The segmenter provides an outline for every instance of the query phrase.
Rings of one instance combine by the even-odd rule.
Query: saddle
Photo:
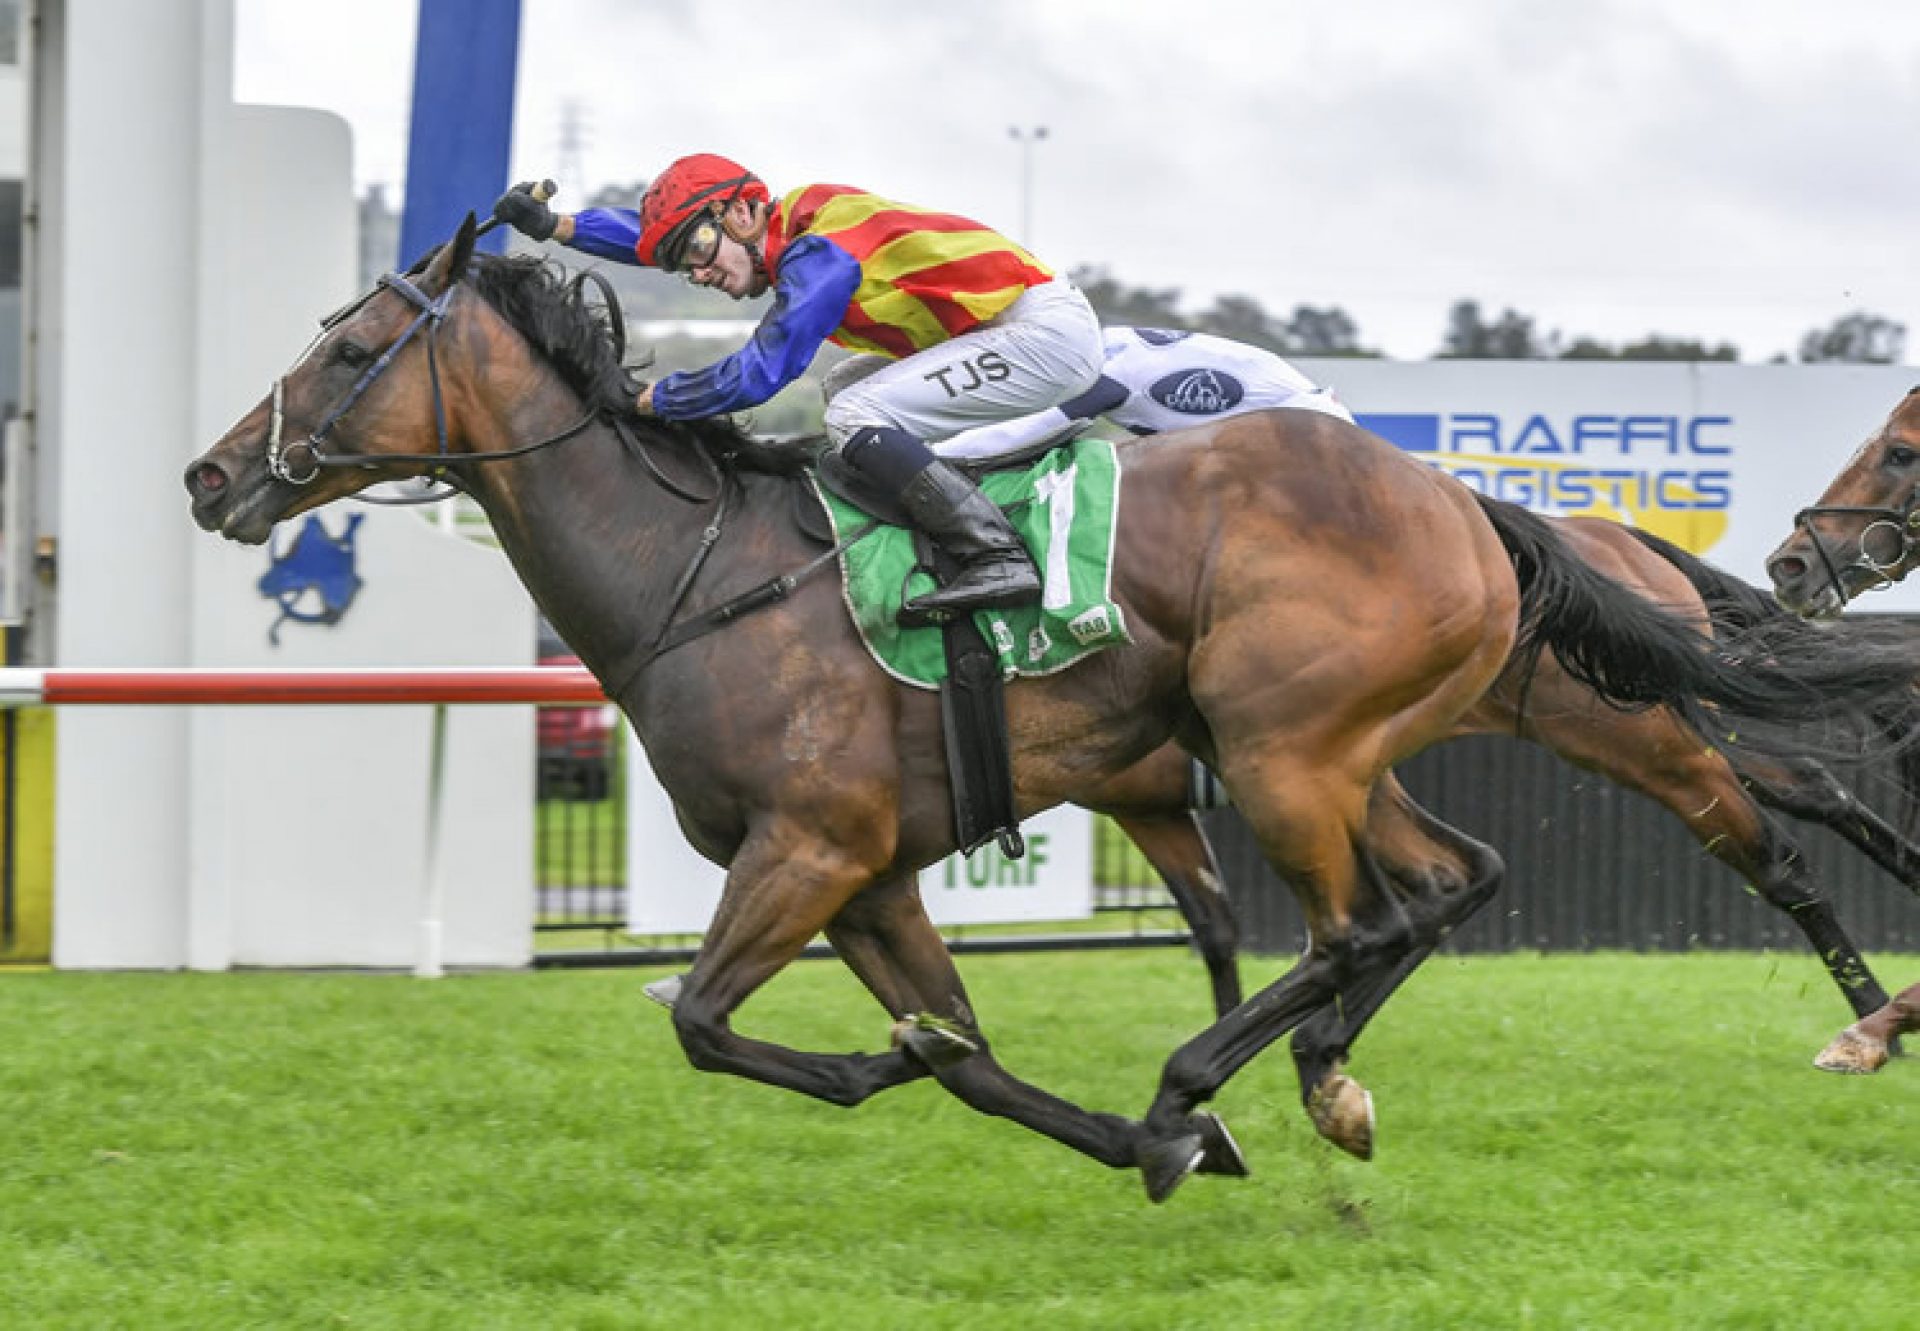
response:
[[[956,842],[964,854],[993,839],[1009,859],[1021,858],[1025,850],[1014,799],[1003,682],[998,661],[972,615],[958,615],[940,627],[947,672],[939,688]],[[823,488],[884,523],[910,529],[913,525],[891,496],[872,487],[833,451],[819,457],[815,469]],[[1068,440],[1063,434],[982,465],[961,464],[971,473],[1023,467]],[[915,548],[917,565],[944,586],[959,567],[935,545],[916,533]],[[808,534],[830,543],[832,535],[819,508],[802,500],[801,509],[813,519],[801,523]]]

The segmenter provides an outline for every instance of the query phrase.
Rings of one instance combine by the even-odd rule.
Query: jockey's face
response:
[[[716,289],[737,300],[759,295],[766,290],[768,284],[749,251],[735,236],[753,234],[756,222],[753,206],[745,200],[734,200],[725,213],[726,231],[711,262],[688,269],[686,276],[695,285]]]

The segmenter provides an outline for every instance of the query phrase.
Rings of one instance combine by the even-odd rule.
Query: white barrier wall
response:
[[[189,518],[182,468],[256,401],[310,340],[316,321],[357,289],[350,136],[329,114],[231,103],[231,0],[52,0],[43,16],[48,45],[37,90],[48,220],[41,272],[40,530],[58,540],[57,606],[43,593],[34,628],[59,666],[525,665],[533,655],[532,608],[501,556],[437,532],[413,513],[339,506],[322,519],[337,534],[354,513],[358,595],[337,627],[284,626],[278,648],[267,639],[279,609],[256,588],[270,556],[202,534]],[[426,829],[428,708],[73,709],[59,717],[54,962],[63,967],[412,964],[415,956]],[[531,954],[533,724],[529,707],[455,708],[449,725],[446,962],[519,965]]]
[[[1085,919],[1093,910],[1093,826],[1091,814],[1072,806],[1060,806],[1022,823],[1028,853],[1019,860],[1009,860],[991,843],[968,857],[953,856],[919,873],[920,891],[932,919],[939,925]],[[726,872],[702,858],[680,834],[670,801],[657,782],[637,741],[628,743],[628,928],[637,935],[704,933],[719,900]]]

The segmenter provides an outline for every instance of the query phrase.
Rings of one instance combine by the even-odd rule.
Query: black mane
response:
[[[468,279],[480,295],[545,359],[582,400],[603,412],[632,419],[637,380],[621,362],[609,321],[612,312],[588,303],[566,269],[532,255],[497,256],[478,254]],[[789,447],[756,440],[728,416],[694,421],[657,423],[670,433],[686,437],[712,452],[733,454],[752,469],[791,473],[804,459]]]

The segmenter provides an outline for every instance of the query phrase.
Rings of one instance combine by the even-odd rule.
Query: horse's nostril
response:
[[[210,462],[203,462],[190,469],[188,476],[189,488],[202,495],[212,495],[220,493],[228,485],[228,478],[221,468]]]

